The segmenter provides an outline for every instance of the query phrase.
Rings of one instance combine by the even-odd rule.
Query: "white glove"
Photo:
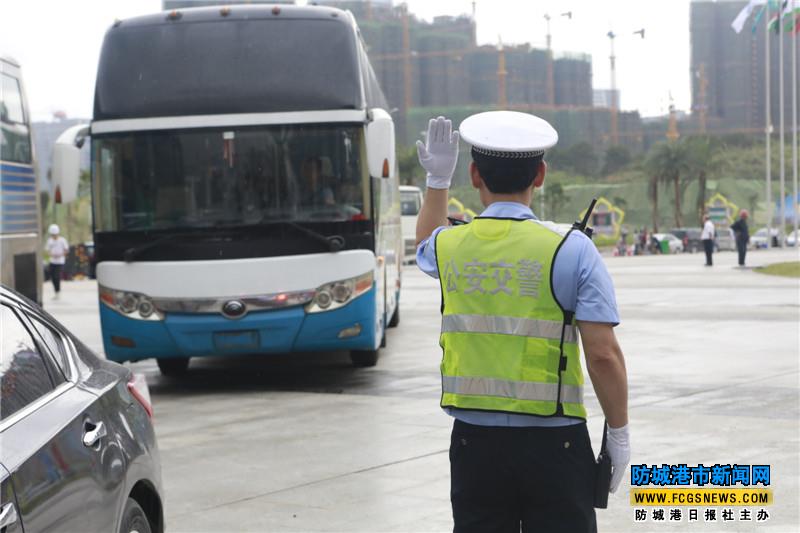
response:
[[[452,122],[440,115],[437,119],[430,119],[427,132],[426,143],[418,140],[416,144],[420,163],[427,173],[427,187],[435,189],[449,189],[458,158],[459,146],[459,131],[452,131]]]
[[[626,471],[626,468],[630,461],[630,450],[629,433],[628,424],[619,428],[608,428],[607,437],[607,449],[612,465],[612,470],[610,486],[610,492],[614,493],[620,484]]]

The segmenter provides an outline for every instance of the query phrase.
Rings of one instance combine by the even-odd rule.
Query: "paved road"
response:
[[[440,352],[437,343],[439,293],[437,283],[410,267],[405,271],[400,327],[388,333],[388,345],[375,369],[352,369],[345,353],[255,358],[193,360],[189,377],[181,380],[162,379],[152,361],[131,365],[147,375],[155,407],[155,423],[162,455],[168,529],[172,532],[243,531],[451,531],[448,455],[450,419],[438,410]],[[748,522],[675,524],[634,524],[626,482],[599,517],[600,531],[799,531],[800,373],[800,282],[736,269],[734,253],[719,253],[714,268],[704,268],[702,254],[607,259],[615,283],[622,320],[617,332],[626,355],[630,379],[633,464],[771,464],[776,504],[769,509],[773,518],[757,528]],[[46,307],[95,349],[101,351],[95,287],[91,282],[66,283],[61,301],[46,300]],[[797,251],[752,252],[748,258],[753,265],[797,259]],[[590,432],[599,438],[602,420],[596,398],[589,393]]]

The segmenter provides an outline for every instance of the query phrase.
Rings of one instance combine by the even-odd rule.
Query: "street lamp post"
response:
[[[551,20],[549,13],[544,14],[547,26],[546,36],[547,58],[547,94],[548,104],[551,108],[555,107],[554,65],[554,57],[552,49]],[[544,220],[545,212],[545,185],[543,184],[539,193],[540,199],[540,206],[539,215]],[[572,11],[568,11],[560,14],[561,17],[565,17],[572,20]]]
[[[547,93],[548,105],[552,107],[555,106],[554,68],[554,58],[552,48],[551,20],[552,18],[548,12],[544,16],[547,25],[546,34],[547,64]],[[572,11],[568,11],[560,14],[561,17],[565,17],[571,20],[572,18]]]
[[[610,54],[611,86],[611,106],[610,135],[612,144],[619,144],[618,117],[619,104],[618,99],[616,79],[616,59],[614,43],[617,36],[612,30],[607,33],[610,44]],[[640,35],[643,40],[645,36],[645,29],[643,28],[632,33]]]

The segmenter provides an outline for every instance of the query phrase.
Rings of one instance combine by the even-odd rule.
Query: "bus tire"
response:
[[[400,322],[400,311],[399,306],[398,304],[393,314],[391,319],[388,324],[389,329],[390,328],[394,328],[398,326]]]
[[[177,377],[185,375],[188,371],[189,361],[189,357],[178,357],[176,358],[169,358],[157,359],[157,364],[162,375],[170,377]]]
[[[376,350],[352,350],[350,353],[351,362],[354,367],[372,367],[376,365],[379,357],[379,350],[375,349]]]

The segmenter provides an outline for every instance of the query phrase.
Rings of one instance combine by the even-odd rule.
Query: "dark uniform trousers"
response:
[[[706,265],[711,266],[713,265],[713,255],[714,241],[711,239],[703,239],[702,241],[706,257]]]
[[[453,427],[450,450],[451,476],[451,497],[455,533],[475,532],[542,533],[565,532],[573,533],[596,532],[596,519],[593,504],[595,461],[585,423],[561,427],[489,427],[472,425],[456,420]]]

